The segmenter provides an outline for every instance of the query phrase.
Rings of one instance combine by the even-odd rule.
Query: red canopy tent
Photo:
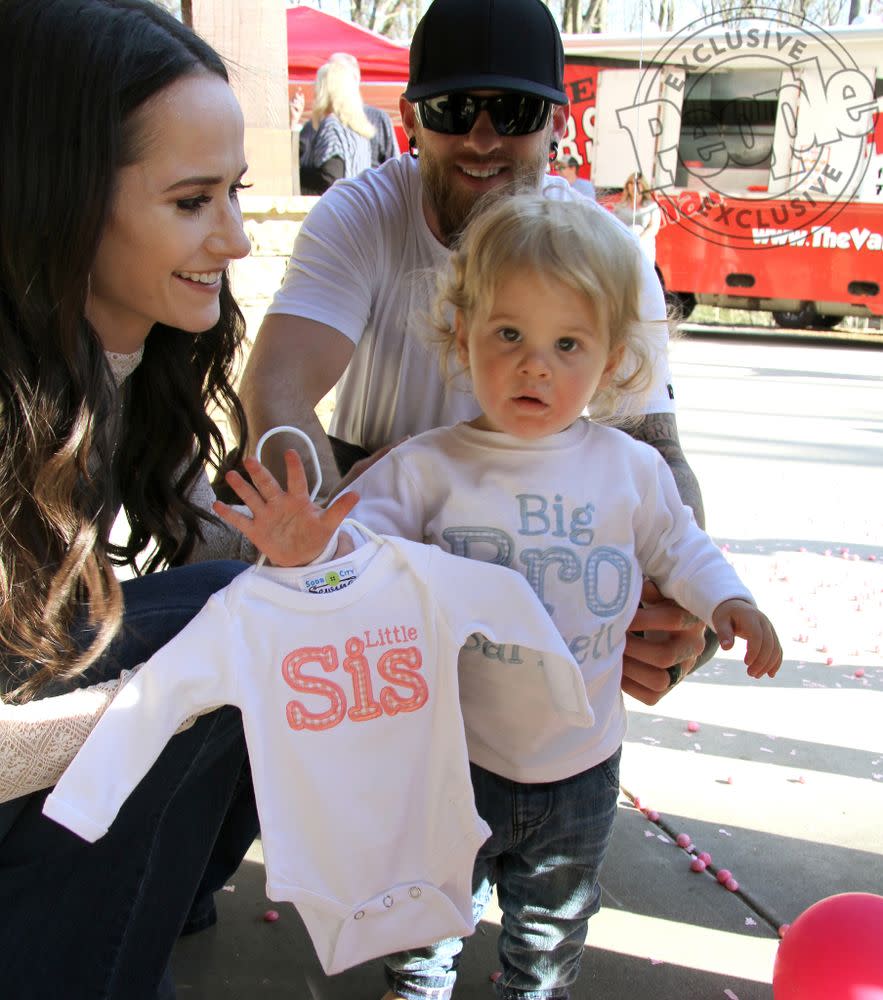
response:
[[[408,78],[408,45],[394,42],[377,33],[307,6],[301,6],[287,9],[289,82],[312,83],[318,69],[332,53],[341,51],[350,53],[359,60],[362,82],[391,82],[402,85]]]

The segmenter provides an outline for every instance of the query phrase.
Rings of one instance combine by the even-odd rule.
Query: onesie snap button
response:
[[[354,915],[354,920],[358,920],[362,919],[365,915],[365,911],[363,910],[358,910]]]
[[[409,891],[409,895],[414,899],[419,898],[422,894],[422,890],[416,886],[412,886]]]
[[[393,906],[394,900],[391,895],[386,895],[383,899],[383,904],[387,909]]]

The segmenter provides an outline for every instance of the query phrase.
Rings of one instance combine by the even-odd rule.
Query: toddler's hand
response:
[[[776,633],[768,618],[753,605],[741,599],[730,599],[717,606],[712,615],[712,623],[723,649],[733,648],[734,636],[746,639],[747,645],[744,661],[748,667],[748,675],[757,678],[766,675],[775,676],[782,662],[782,650]]]
[[[215,502],[213,509],[220,518],[243,533],[275,566],[299,566],[308,564],[322,552],[344,519],[358,502],[358,495],[351,492],[339,496],[327,509],[319,506],[310,499],[303,467],[296,451],[287,449],[285,456],[288,490],[283,490],[271,473],[253,457],[245,459],[244,464],[254,485],[250,484],[238,472],[230,471],[224,479],[252,512],[251,518],[220,501]]]

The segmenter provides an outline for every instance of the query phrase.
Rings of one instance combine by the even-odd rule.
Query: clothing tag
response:
[[[354,565],[350,563],[338,566],[333,569],[319,569],[303,574],[298,581],[300,589],[313,594],[323,594],[332,593],[346,588],[357,579],[358,573]]]

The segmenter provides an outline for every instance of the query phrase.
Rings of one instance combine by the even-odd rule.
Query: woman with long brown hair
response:
[[[227,266],[249,251],[237,199],[245,168],[242,114],[218,54],[188,28],[147,0],[0,0],[0,88],[6,108],[0,138],[0,605],[0,705],[46,721],[60,701],[118,683],[191,620],[211,594],[231,581],[251,555],[241,536],[216,518],[206,469],[219,469],[227,459],[224,438],[210,411],[220,406],[241,430],[236,450],[244,449],[244,417],[230,380],[245,324],[231,294]],[[239,711],[220,707],[175,737],[127,802],[107,836],[90,845],[41,814],[46,792],[22,793],[0,805],[0,911],[3,915],[2,995],[10,997],[92,997],[153,1000],[175,996],[167,965],[177,934],[212,922],[211,894],[235,869],[258,830]],[[3,772],[15,770],[15,742],[1,739]],[[127,537],[112,541],[111,529],[120,509],[130,524]],[[46,746],[48,756],[71,732],[63,723]],[[131,578],[119,582],[114,566],[126,564]]]

